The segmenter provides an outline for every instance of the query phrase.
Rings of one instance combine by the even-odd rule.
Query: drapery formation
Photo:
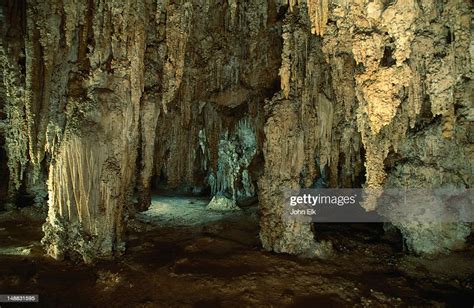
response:
[[[440,187],[446,185],[472,188],[472,41],[471,26],[472,6],[468,1],[452,0],[442,3],[434,1],[299,0],[201,1],[132,0],[124,1],[50,1],[4,1],[1,6],[1,82],[0,93],[2,117],[0,128],[8,160],[10,202],[18,192],[31,194],[39,206],[48,200],[49,213],[43,241],[49,253],[58,258],[65,255],[79,256],[87,261],[120,253],[124,248],[123,229],[126,216],[149,205],[153,179],[168,188],[191,192],[207,191],[230,196],[237,200],[251,197],[258,193],[261,212],[261,238],[264,249],[297,254],[324,255],[325,245],[316,242],[310,224],[288,223],[281,219],[283,189],[304,187]],[[446,251],[462,243],[471,227],[463,224],[421,225],[398,225],[411,249],[428,253]],[[364,205],[369,209],[376,204],[369,199]],[[447,240],[435,241],[440,235]]]

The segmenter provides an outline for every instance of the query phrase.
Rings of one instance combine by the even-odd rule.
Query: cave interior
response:
[[[36,304],[47,307],[162,307],[279,306],[290,307],[325,306],[387,307],[426,306],[471,307],[474,303],[474,237],[472,233],[474,190],[474,86],[474,6],[469,0],[226,0],[111,0],[107,1],[5,0],[0,4],[0,308],[7,294],[37,294]],[[364,213],[384,210],[382,192],[390,189],[423,191],[426,199],[402,207],[396,199],[390,207],[406,219],[373,221],[346,217],[329,221],[286,218],[288,191],[370,192],[359,205]],[[456,196],[436,208],[439,189],[462,191],[466,203]],[[433,221],[413,221],[404,217],[421,208],[426,216],[434,207]],[[461,209],[463,215],[451,220],[442,215],[450,208]]]

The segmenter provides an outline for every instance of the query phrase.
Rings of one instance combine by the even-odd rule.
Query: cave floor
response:
[[[474,251],[472,247],[464,251],[429,259],[407,255],[396,238],[384,235],[379,225],[318,225],[320,237],[334,241],[335,255],[329,260],[311,260],[261,251],[257,236],[258,232],[256,210],[249,209],[242,215],[230,216],[204,224],[188,226],[158,226],[155,221],[129,220],[127,253],[116,261],[105,261],[87,266],[69,261],[58,262],[44,256],[39,244],[42,221],[22,211],[0,215],[0,270],[0,293],[40,294],[40,307],[134,307],[191,306],[199,307],[280,306],[353,306],[366,307],[426,305],[431,306],[444,303],[448,306],[471,307],[474,302]]]
[[[168,226],[185,227],[203,225],[224,219],[227,217],[244,214],[244,213],[228,211],[212,211],[205,209],[210,201],[210,198],[204,197],[174,196],[158,196],[156,195],[152,197],[150,208],[147,211],[137,214],[137,219],[143,222],[157,224],[161,226]]]

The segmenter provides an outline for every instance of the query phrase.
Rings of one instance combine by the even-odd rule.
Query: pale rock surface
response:
[[[211,200],[207,206],[208,211],[209,210],[218,211],[239,211],[240,209],[236,204],[235,200],[226,197],[221,195],[215,195]]]

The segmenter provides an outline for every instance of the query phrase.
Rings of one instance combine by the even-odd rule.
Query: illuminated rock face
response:
[[[265,166],[264,176],[260,180],[260,204],[263,212],[261,237],[263,246],[273,250],[296,253],[313,241],[309,225],[289,225],[280,220],[282,207],[280,187],[296,188],[301,186],[309,187],[316,177],[322,178],[313,167],[328,168],[329,186],[334,187],[347,187],[357,185],[355,178],[361,173],[361,164],[365,167],[365,188],[393,187],[436,188],[447,186],[472,187],[473,181],[472,120],[472,63],[473,49],[471,26],[472,7],[465,1],[449,1],[443,4],[432,1],[410,1],[329,1],[329,11],[325,10],[326,1],[319,1],[319,7],[309,2],[305,11],[303,3],[299,3],[286,17],[283,27],[282,65],[280,70],[282,93],[277,93],[269,103],[268,119],[265,126],[266,142],[264,146]],[[471,232],[470,224],[398,225],[410,250],[419,253],[445,252],[458,247]],[[364,206],[368,209],[374,209],[375,203],[368,199]],[[323,28],[319,22],[322,18],[328,21]],[[297,1],[290,1],[290,6],[295,6]],[[310,32],[320,34],[316,38]]]
[[[311,256],[326,255],[328,243],[316,243],[309,224],[284,222],[281,218],[283,189],[323,185],[331,187],[439,187],[445,185],[472,187],[472,120],[472,58],[474,54],[471,29],[472,9],[468,1],[450,0],[443,4],[433,1],[344,1],[314,0],[188,1],[179,2],[148,0],[124,1],[9,1],[0,4],[1,70],[0,102],[3,116],[0,131],[8,159],[8,192],[11,199],[20,191],[33,195],[38,206],[48,201],[49,213],[43,241],[49,254],[57,258],[67,255],[80,257],[87,262],[121,253],[124,248],[123,237],[124,219],[131,209],[145,210],[150,202],[153,177],[165,179],[165,188],[226,194],[235,201],[258,194],[261,213],[261,239],[264,249]],[[457,247],[470,232],[470,225],[399,226],[411,250],[422,253],[435,253]],[[445,240],[435,241],[441,235]]]
[[[144,84],[145,22],[143,18],[144,4],[77,2],[65,6],[59,1],[28,1],[23,7],[22,21],[25,26],[23,35],[26,60],[24,67],[24,90],[22,98],[25,108],[25,117],[28,139],[24,141],[28,146],[29,167],[33,176],[39,174],[47,178],[49,216],[44,226],[45,236],[43,241],[49,254],[59,259],[65,255],[78,256],[88,262],[98,257],[111,256],[123,250],[122,236],[124,208],[131,200],[135,179],[138,140],[139,136],[139,112]],[[10,174],[17,173],[14,167]]]
[[[237,203],[233,200],[224,196],[219,195],[215,195],[209,203],[207,207],[207,209],[215,211],[238,211],[241,209],[235,204]]]
[[[152,178],[165,178],[165,188],[190,191],[211,191],[211,175],[215,176],[219,193],[231,194],[233,200],[254,197],[256,193],[256,181],[261,171],[264,116],[264,99],[278,90],[281,42],[280,21],[276,3],[258,0],[223,5],[217,1],[187,1],[176,3],[172,1],[80,1],[64,3],[56,0],[42,1],[5,1],[1,5],[2,21],[2,107],[7,116],[4,127],[10,177],[9,188],[11,198],[22,188],[36,196],[38,205],[44,204],[46,194],[49,213],[44,229],[45,235],[43,242],[49,254],[57,258],[67,256],[83,258],[85,262],[122,253],[124,247],[123,238],[124,220],[130,211],[146,209],[150,203]]]

